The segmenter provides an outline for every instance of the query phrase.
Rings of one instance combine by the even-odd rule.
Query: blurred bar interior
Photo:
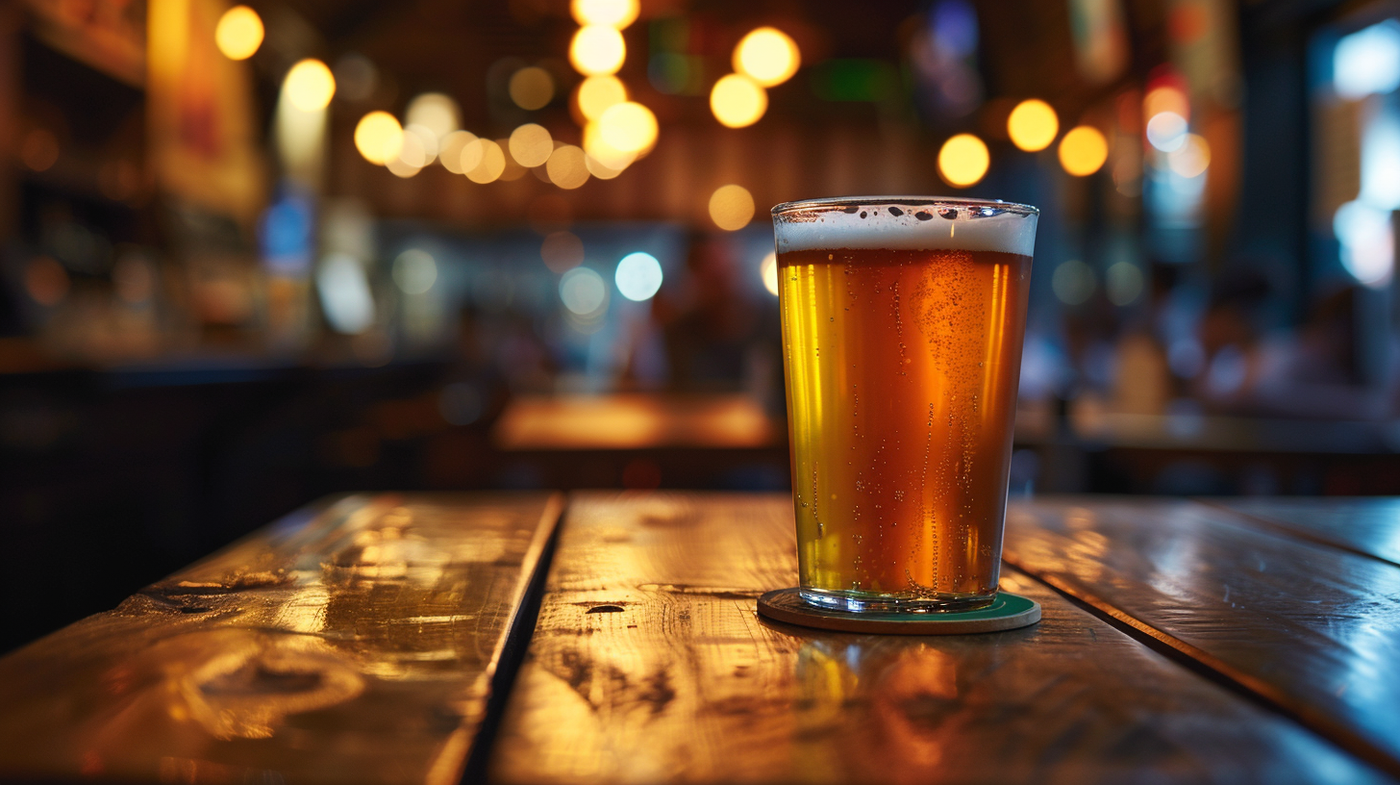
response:
[[[92,612],[314,497],[341,490],[624,487],[786,489],[788,462],[769,206],[788,199],[864,193],[973,195],[1027,202],[1041,207],[1011,492],[1363,494],[1400,492],[1394,235],[1400,200],[1400,4],[1313,0],[929,0],[914,2],[611,0],[254,0],[16,0],[0,5],[0,584],[3,650]]]

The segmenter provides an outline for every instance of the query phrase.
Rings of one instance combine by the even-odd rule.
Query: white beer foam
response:
[[[778,252],[831,249],[960,250],[1009,253],[1032,256],[1037,216],[1008,211],[969,218],[969,209],[980,210],[980,206],[959,206],[953,219],[944,218],[939,212],[944,206],[897,205],[902,215],[891,214],[889,204],[860,205],[867,217],[861,219],[860,212],[845,213],[838,209],[822,211],[809,219],[791,220],[775,217],[776,244]],[[916,214],[922,212],[932,217],[920,220]]]

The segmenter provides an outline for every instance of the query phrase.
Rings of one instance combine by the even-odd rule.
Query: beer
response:
[[[861,205],[861,212],[832,211],[820,221],[784,226],[779,213],[779,278],[802,595],[810,602],[852,610],[965,609],[991,603],[996,591],[1035,221],[1035,214],[956,202],[944,207]]]

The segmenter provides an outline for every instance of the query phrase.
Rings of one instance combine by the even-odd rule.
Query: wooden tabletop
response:
[[[49,780],[112,779],[172,782],[525,783],[1400,782],[1400,566],[1395,559],[1400,506],[1396,501],[1192,501],[1157,499],[1049,498],[1011,506],[1002,586],[1040,601],[1045,619],[1035,627],[997,634],[921,638],[831,633],[767,622],[754,613],[759,593],[796,582],[791,499],[777,495],[594,492],[560,496],[359,496],[301,512],[102,613],[0,659],[0,778]]]

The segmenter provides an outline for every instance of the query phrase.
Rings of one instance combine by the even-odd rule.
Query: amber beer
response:
[[[876,198],[791,203],[774,209],[802,596],[811,603],[854,611],[965,610],[992,603],[997,587],[1012,437],[1037,210],[1017,204],[963,200]]]

